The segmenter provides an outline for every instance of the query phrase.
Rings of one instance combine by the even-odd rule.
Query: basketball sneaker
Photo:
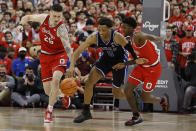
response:
[[[166,112],[168,111],[169,105],[169,96],[166,94],[164,94],[163,98],[162,96],[162,101],[160,103],[161,106],[163,111]]]
[[[138,116],[133,116],[132,119],[131,119],[126,122],[125,121],[125,126],[131,126],[142,122],[143,121],[140,115]]]
[[[62,102],[65,108],[67,109],[70,105],[71,101],[69,96],[65,96],[62,98]]]
[[[44,122],[47,123],[53,122],[52,121],[52,112],[49,111],[47,107],[45,114]]]
[[[92,116],[89,110],[87,111],[88,110],[83,110],[81,114],[79,116],[75,118],[73,122],[76,123],[80,123],[86,120],[91,119],[92,119]]]

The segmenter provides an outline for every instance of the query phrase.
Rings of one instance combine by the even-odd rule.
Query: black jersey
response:
[[[115,43],[114,39],[115,33],[118,31],[111,30],[111,34],[110,39],[108,43],[104,42],[104,40],[102,40],[99,34],[99,32],[97,32],[97,46],[102,48],[103,52],[102,57],[103,57],[109,61],[112,60],[112,61],[115,60],[115,61],[118,60],[124,60],[128,58],[127,55],[126,50],[120,45]]]

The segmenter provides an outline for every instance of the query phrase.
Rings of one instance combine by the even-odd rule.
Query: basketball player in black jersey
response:
[[[102,48],[103,52],[103,54],[100,59],[96,62],[94,67],[92,68],[85,86],[84,97],[84,108],[81,114],[76,118],[74,120],[75,123],[80,123],[84,121],[92,118],[89,107],[90,107],[90,104],[93,93],[93,87],[97,82],[97,81],[111,71],[112,71],[113,75],[113,81],[112,85],[113,85],[112,91],[114,95],[114,97],[118,99],[124,97],[123,87],[124,83],[124,77],[126,74],[126,67],[118,70],[111,69],[116,64],[121,62],[125,62],[127,58],[126,50],[128,50],[132,55],[135,59],[135,62],[132,64],[142,64],[148,61],[147,60],[147,59],[142,58],[136,59],[137,58],[132,48],[130,43],[119,33],[118,32],[111,29],[113,25],[113,21],[107,18],[100,18],[98,21],[98,32],[93,34],[89,36],[83,44],[79,46],[79,47],[74,53],[72,58],[70,67],[67,71],[67,75],[71,77],[73,76],[74,68],[76,61],[81,53],[88,47],[93,44],[97,44],[97,46]]]

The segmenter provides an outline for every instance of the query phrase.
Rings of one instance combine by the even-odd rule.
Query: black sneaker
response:
[[[125,121],[125,126],[131,126],[142,122],[143,121],[141,117],[142,116],[134,117],[136,116],[132,117],[132,119],[131,119],[126,122]]]
[[[161,106],[163,111],[166,112],[168,111],[169,105],[169,96],[166,94],[165,93],[163,97],[164,101],[160,103]]]
[[[92,115],[91,115],[90,111],[82,111],[82,112],[79,116],[75,118],[73,122],[76,123],[80,123],[86,120],[91,119],[92,119]]]

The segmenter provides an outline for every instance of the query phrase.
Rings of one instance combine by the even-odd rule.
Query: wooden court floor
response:
[[[86,121],[83,123],[77,124],[72,122],[74,117],[76,117],[81,110],[69,110],[55,109],[53,116],[53,123],[49,124],[44,124],[43,121],[45,109],[41,108],[34,108],[36,109],[29,108],[29,109],[6,107],[0,107],[0,131],[196,131],[196,114],[190,114],[186,115],[182,114],[166,113],[142,113],[142,115],[144,122],[134,126],[128,127],[124,126],[124,122],[129,118],[130,114],[129,112],[115,111],[92,111],[93,119]]]

